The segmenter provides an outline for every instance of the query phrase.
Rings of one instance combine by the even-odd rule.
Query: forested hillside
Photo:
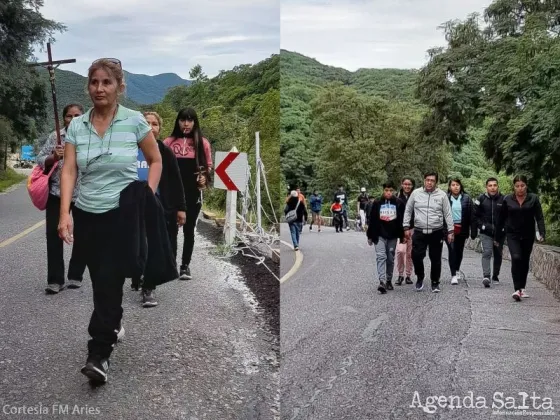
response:
[[[545,208],[550,242],[557,242],[560,213],[560,127],[558,116],[560,108],[560,57],[559,26],[560,6],[548,2],[496,0],[485,11],[486,28],[482,29],[482,19],[476,13],[464,19],[448,22],[442,26],[442,42],[448,41],[447,47],[430,50],[428,63],[420,70],[387,70],[365,69],[354,72],[323,65],[315,60],[293,52],[281,51],[281,150],[284,187],[299,185],[307,193],[316,188],[329,197],[339,183],[344,185],[354,198],[362,185],[376,194],[385,178],[398,182],[403,175],[413,176],[420,184],[422,171],[437,169],[443,182],[454,176],[461,177],[469,193],[476,195],[483,192],[485,178],[498,175],[502,192],[511,192],[513,174],[523,173],[529,177],[531,190],[540,194]]]
[[[220,72],[216,77],[209,79],[198,65],[191,72],[192,85],[186,86],[179,86],[171,89],[160,104],[150,107],[141,106],[141,110],[156,109],[164,119],[163,137],[171,133],[178,109],[192,105],[199,114],[204,135],[210,140],[214,151],[228,151],[235,145],[239,151],[248,153],[252,176],[255,180],[255,132],[260,132],[260,146],[261,158],[265,168],[269,188],[273,197],[275,209],[279,208],[281,199],[278,193],[280,189],[279,138],[279,78],[279,55],[275,55],[254,65],[240,65],[231,70]],[[225,191],[213,190],[204,198],[208,204],[221,208],[225,202]],[[272,214],[267,200],[264,196],[262,202],[267,213]]]

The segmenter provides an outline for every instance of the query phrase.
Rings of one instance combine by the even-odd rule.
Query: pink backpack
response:
[[[27,187],[32,203],[41,211],[46,209],[49,193],[50,186],[49,185],[49,180],[53,172],[58,166],[58,160],[53,165],[48,174],[44,174],[44,170],[37,164],[28,178]]]

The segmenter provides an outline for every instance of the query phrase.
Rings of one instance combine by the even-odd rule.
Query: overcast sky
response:
[[[490,0],[301,0],[282,0],[281,19],[281,47],[316,59],[322,63],[354,71],[360,68],[419,68],[428,61],[426,51],[432,47],[445,45],[443,33],[437,29],[440,24],[451,19],[463,19],[473,12],[482,12],[492,1]]]
[[[41,12],[44,17],[63,23],[68,27],[66,32],[55,36],[56,42],[52,44],[53,60],[75,58],[78,63],[61,65],[61,69],[69,70],[85,75],[92,60],[103,57],[116,57],[122,61],[124,69],[130,72],[150,75],[173,72],[187,80],[190,68],[199,63],[207,75],[214,76],[221,70],[228,70],[239,64],[256,63],[280,51],[280,9],[279,0],[149,0],[46,0]],[[36,57],[41,61],[46,61],[47,55],[36,50]]]

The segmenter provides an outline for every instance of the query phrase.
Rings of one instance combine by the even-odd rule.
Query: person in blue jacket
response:
[[[312,226],[316,221],[318,228],[318,232],[321,232],[322,220],[321,213],[323,202],[323,198],[321,194],[314,190],[310,198],[310,204],[312,215],[311,224],[310,222],[309,230],[312,231]]]

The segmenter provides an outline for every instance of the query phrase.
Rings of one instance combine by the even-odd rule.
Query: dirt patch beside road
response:
[[[257,299],[264,312],[272,333],[279,339],[280,327],[280,283],[270,272],[267,267],[279,278],[280,266],[274,262],[271,258],[266,258],[263,264],[256,264],[259,262],[255,258],[247,257],[239,253],[229,259],[229,261],[237,266],[241,271],[243,275],[243,280]],[[197,228],[199,232],[216,245],[223,243],[222,230],[213,225],[212,222],[200,219]],[[250,250],[245,252],[250,255]]]

